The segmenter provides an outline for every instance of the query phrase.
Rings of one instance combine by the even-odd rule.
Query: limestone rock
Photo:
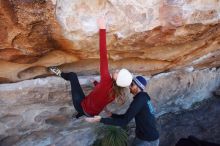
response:
[[[215,95],[219,97],[220,97],[220,89],[219,89],[215,91],[214,94]]]
[[[47,119],[45,121],[46,124],[50,124],[54,126],[60,126],[64,125],[68,122],[68,118],[64,116],[63,116],[59,115],[61,116],[56,116],[50,117]]]
[[[110,71],[122,67],[127,68],[135,74],[142,74],[150,78],[147,90],[156,108],[156,116],[160,118],[167,113],[174,113],[192,108],[195,103],[200,102],[210,97],[213,90],[217,96],[220,82],[220,14],[220,0],[117,0],[29,0],[0,0],[0,84],[0,99],[0,145],[15,145],[20,146],[29,145],[40,146],[45,145],[49,146],[60,145],[67,146],[71,145],[78,146],[91,145],[98,136],[95,131],[97,125],[87,123],[81,118],[74,121],[71,117],[75,110],[71,103],[70,83],[58,77],[52,77],[47,68],[51,66],[58,66],[62,71],[67,72],[73,71],[80,75],[88,75],[79,78],[86,95],[92,90],[93,86],[87,81],[92,75],[99,75],[99,41],[98,28],[96,22],[97,18],[104,15],[107,17],[107,46]],[[167,135],[162,133],[161,138],[165,146],[172,145],[170,141],[186,134],[182,132],[182,128],[189,132],[193,123],[188,123],[188,127],[184,129],[184,125],[192,115],[185,115],[186,119],[180,119],[181,115],[176,119],[168,116],[161,122],[162,130],[169,131]],[[210,136],[214,125],[219,126],[218,118],[214,121],[206,118],[209,114],[202,116],[203,110],[197,112],[201,124],[207,121],[215,124],[204,128],[205,132],[197,126],[192,132],[206,133],[202,136]],[[109,105],[110,109],[122,113],[126,110],[130,102],[129,99],[123,107],[113,104]],[[216,112],[219,108],[214,109],[208,107],[204,109],[212,109],[213,116],[217,117]],[[172,120],[184,124],[179,126],[172,123]],[[171,129],[175,125],[176,129]],[[175,132],[177,128],[180,132]]]
[[[79,119],[73,119],[72,114],[76,113],[71,101],[70,87],[70,83],[58,77],[48,77],[44,78],[24,81],[16,83],[4,84],[0,84],[0,145],[19,145],[17,146],[34,145],[39,146],[44,145],[71,146],[71,145],[82,146],[91,145],[99,135],[97,135],[96,129],[98,125],[85,122],[83,116]],[[170,146],[172,139],[177,140],[179,137],[188,135],[187,133],[177,132],[171,127],[175,125],[180,131],[184,128],[184,124],[179,126],[178,125],[179,122],[187,123],[191,116],[186,115],[186,119],[180,119],[181,115],[174,119],[176,117],[165,116],[172,113],[179,113],[183,110],[187,110],[194,108],[195,104],[205,100],[212,96],[212,92],[218,88],[220,83],[220,69],[211,69],[195,70],[192,68],[186,68],[185,71],[175,71],[156,75],[148,81],[147,91],[151,97],[154,106],[156,110],[156,118],[165,117],[160,124],[162,129],[161,141],[167,146]],[[124,113],[127,109],[132,99],[129,99],[122,107],[114,103],[110,104],[108,107],[111,111],[119,113]],[[214,126],[218,126],[218,122],[211,119],[205,120],[203,119],[207,117],[202,117],[202,112],[207,112],[210,108],[206,107],[207,108],[198,110],[198,117],[203,125],[208,125],[201,121],[208,121],[211,123],[208,127],[213,128]],[[84,90],[86,95],[91,91],[93,86],[87,82],[91,77],[80,76],[79,80]],[[218,107],[219,101],[211,109],[214,115],[212,118],[216,118],[218,113],[216,106]],[[198,133],[199,126],[195,126],[194,133]],[[163,133],[163,130],[168,131],[174,130],[167,135]],[[188,126],[194,125],[195,121],[193,119],[192,122],[188,122]],[[173,118],[177,123],[170,122]],[[217,128],[215,134],[219,133]],[[100,115],[105,116],[104,112]],[[187,128],[188,132],[191,128]],[[210,140],[213,137],[209,136]],[[176,136],[171,135],[174,133]],[[170,128],[173,130],[168,130]]]
[[[220,133],[219,125],[220,127],[220,119],[218,115],[218,113],[220,110],[219,106],[220,104],[220,100],[218,99],[213,99],[215,98],[204,101],[192,109],[173,114],[167,114],[162,116],[158,119],[158,123],[160,131],[161,137],[160,141],[163,146],[174,146],[180,138],[186,138],[191,135],[192,135],[202,140],[203,140],[214,143],[220,144],[219,131]]]

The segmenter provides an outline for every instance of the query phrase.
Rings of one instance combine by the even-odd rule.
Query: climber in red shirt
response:
[[[117,70],[112,74],[112,78],[111,76],[108,69],[108,62],[106,44],[106,26],[105,19],[103,18],[99,18],[98,20],[99,30],[100,40],[99,44],[100,50],[100,83],[96,82],[94,88],[86,97],[79,83],[78,77],[77,76],[75,72],[65,73],[61,72],[58,68],[54,67],[50,67],[49,69],[54,73],[60,76],[66,80],[70,81],[71,85],[71,89],[72,97],[73,104],[78,113],[75,118],[77,118],[83,115],[90,116],[98,115],[106,106],[108,104],[114,100],[124,102],[125,98],[124,92],[123,89],[131,84],[132,80],[132,76],[130,72],[126,69]]]

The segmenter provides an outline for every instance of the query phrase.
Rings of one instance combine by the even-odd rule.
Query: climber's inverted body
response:
[[[100,82],[95,82],[95,87],[86,97],[81,87],[77,76],[75,72],[65,73],[61,72],[59,69],[55,68],[50,68],[51,71],[60,76],[64,79],[70,81],[71,85],[71,89],[72,97],[73,104],[78,113],[79,114],[75,117],[79,117],[83,115],[90,116],[98,115],[106,106],[108,104],[114,100],[117,99],[122,102],[124,102],[124,90],[123,92],[124,87],[129,86],[132,80],[132,76],[130,72],[128,70],[124,69],[114,71],[111,78],[111,76],[109,72],[106,44],[106,28],[105,19],[101,17],[98,21],[99,28],[100,42],[99,46],[100,48]]]

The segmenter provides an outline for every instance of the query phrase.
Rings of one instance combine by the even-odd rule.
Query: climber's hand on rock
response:
[[[98,18],[97,22],[99,27],[99,29],[106,29],[106,20],[104,16],[103,16],[99,18]]]

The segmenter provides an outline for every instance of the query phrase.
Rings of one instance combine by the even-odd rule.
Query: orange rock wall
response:
[[[99,74],[99,68],[98,31],[96,20],[100,15],[104,15],[108,18],[107,39],[110,70],[123,67],[128,68],[133,72],[151,76],[160,73],[192,66],[196,69],[218,67],[220,64],[220,25],[219,21],[220,11],[220,2],[217,0],[197,0],[193,1],[189,0],[183,0],[179,1],[173,0],[154,0],[140,1],[128,0],[125,2],[121,0],[118,1],[112,0],[107,1],[103,0],[89,1],[81,0],[80,1],[66,0],[0,0],[0,83],[13,82],[50,75],[46,68],[50,66],[58,66],[64,71],[74,71],[83,74]]]

